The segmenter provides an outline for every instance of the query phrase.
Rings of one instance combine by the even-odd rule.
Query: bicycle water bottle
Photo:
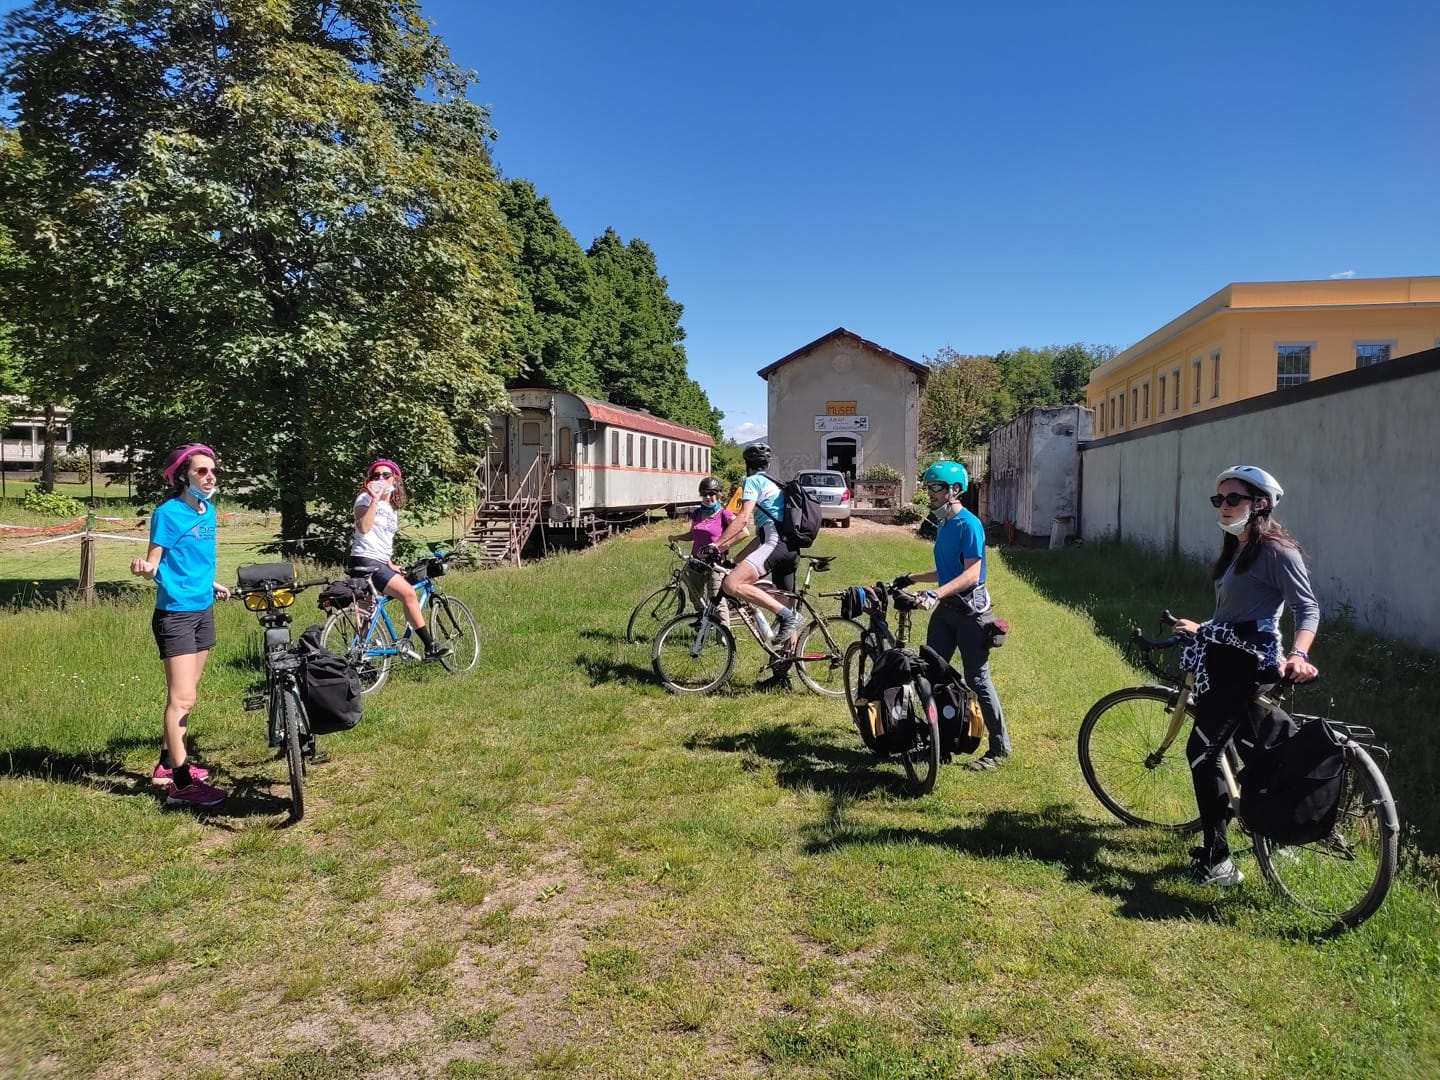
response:
[[[754,614],[761,637],[767,643],[773,641],[773,631],[762,611],[756,608]]]

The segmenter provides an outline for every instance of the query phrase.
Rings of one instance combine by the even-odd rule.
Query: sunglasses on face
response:
[[[937,482],[925,484],[927,491],[933,493],[948,492],[951,486],[947,483]]]
[[[369,479],[386,479],[391,478],[394,476],[393,472],[386,470],[378,470],[369,474]]]
[[[199,477],[204,477],[217,475],[216,470],[210,467],[196,466],[190,470],[193,474]]]
[[[1210,497],[1210,504],[1217,509],[1223,505],[1234,508],[1242,501],[1253,501],[1255,497],[1247,494],[1233,492],[1223,495],[1217,494]]]

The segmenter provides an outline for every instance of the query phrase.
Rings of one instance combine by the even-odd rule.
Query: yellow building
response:
[[[1104,437],[1417,352],[1440,346],[1440,276],[1231,284],[1094,370],[1087,386],[1087,402],[1095,411],[1095,437]]]

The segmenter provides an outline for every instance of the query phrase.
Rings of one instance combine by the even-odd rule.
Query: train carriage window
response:
[[[630,467],[634,467],[634,440],[635,438],[633,433],[626,433],[626,465]]]
[[[647,459],[647,444],[648,440],[642,435],[640,438],[640,454],[639,463],[641,468],[646,467]]]
[[[583,432],[579,435],[578,442],[578,446],[579,460],[581,464],[588,464],[590,459],[590,442],[593,434],[589,432]]]
[[[570,427],[561,427],[559,431],[558,444],[558,463],[564,465],[571,464],[573,459],[572,452],[572,435]]]
[[[522,424],[522,444],[527,446],[534,445],[540,445],[541,441],[541,426],[539,422],[527,421]]]
[[[617,431],[612,431],[610,460],[606,464],[613,465],[618,465],[620,461],[620,433]]]

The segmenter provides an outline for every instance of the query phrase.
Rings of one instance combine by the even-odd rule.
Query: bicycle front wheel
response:
[[[1394,878],[1398,855],[1398,814],[1382,771],[1360,746],[1351,745],[1337,821],[1329,836],[1311,844],[1283,846],[1258,835],[1253,837],[1254,854],[1263,875],[1278,892],[1301,907],[1332,922],[1332,926],[1356,927],[1380,907]]]
[[[1161,747],[1171,722],[1171,706],[1177,691],[1155,685],[1118,690],[1097,701],[1083,720],[1078,735],[1078,756],[1084,778],[1097,799],[1113,814],[1127,824],[1155,826],[1178,832],[1194,831],[1200,825],[1192,780],[1181,740],[1193,722],[1193,712],[1187,707],[1186,720],[1172,745]]]
[[[933,790],[940,765],[940,740],[938,728],[938,715],[928,683],[917,678],[904,687],[910,731],[900,758],[913,793],[923,795]]]
[[[653,638],[655,630],[684,613],[687,602],[685,591],[678,582],[672,582],[651,592],[633,608],[626,627],[626,642],[631,643]]]
[[[304,815],[304,763],[302,753],[302,706],[297,693],[292,687],[280,691],[280,702],[283,714],[284,745],[288,768],[291,797],[291,822],[298,822]]]
[[[473,669],[478,661],[480,649],[477,624],[469,608],[460,600],[447,596],[435,596],[432,602],[430,620],[431,631],[437,644],[448,645],[450,650],[441,660],[444,667],[453,674]]]
[[[848,707],[865,746],[872,752],[876,750],[876,743],[868,718],[858,715],[859,688],[869,679],[874,660],[871,650],[862,639],[851,644],[846,649],[843,665],[844,688]]]
[[[354,606],[334,612],[323,627],[320,644],[328,651],[345,659],[359,673],[362,695],[378,690],[387,679],[395,654],[394,639],[383,617],[377,612],[368,618],[358,615]]]
[[[840,697],[846,694],[844,660],[847,649],[858,642],[865,629],[855,620],[838,618],[824,619],[816,617],[802,632],[795,653],[795,666],[802,682],[813,692],[829,696]]]
[[[668,691],[679,694],[712,692],[724,685],[732,672],[735,655],[735,640],[725,626],[694,613],[674,618],[658,631],[652,647],[652,666]]]

